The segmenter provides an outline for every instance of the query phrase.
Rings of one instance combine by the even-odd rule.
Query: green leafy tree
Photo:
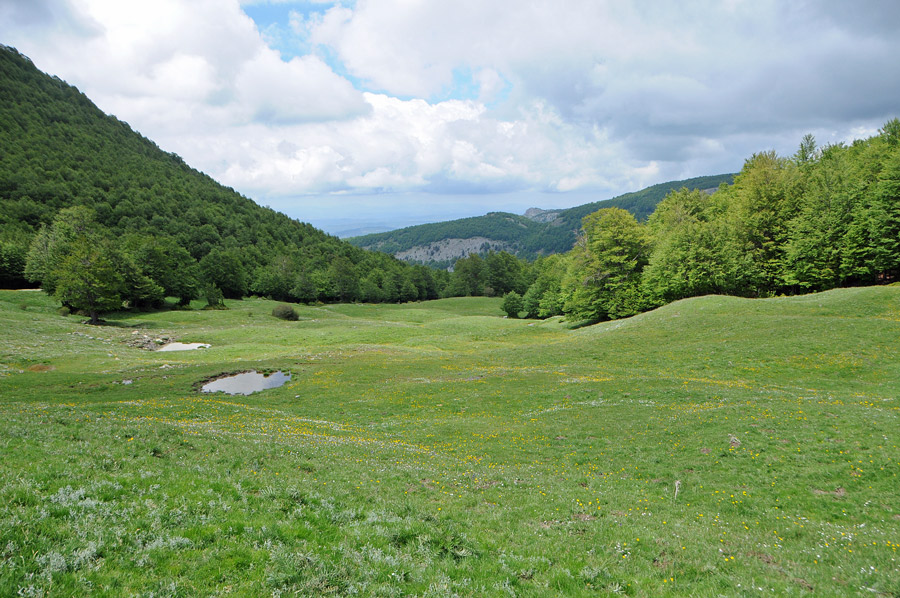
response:
[[[359,277],[355,266],[351,260],[345,256],[339,255],[332,259],[329,268],[329,275],[334,287],[335,292],[339,301],[344,302],[354,301],[358,299],[359,291]]]
[[[25,275],[32,282],[39,283],[46,293],[55,294],[58,274],[63,260],[71,253],[73,244],[79,238],[97,239],[101,237],[99,225],[95,222],[93,211],[82,206],[62,209],[55,218],[50,226],[42,226],[31,243],[26,260]]]
[[[841,271],[851,284],[873,284],[895,280],[900,272],[900,145],[889,146],[889,153],[883,160],[883,169],[854,204],[844,241],[841,264]]]
[[[496,295],[503,295],[513,290],[522,292],[523,274],[524,267],[522,261],[506,251],[496,252],[491,251],[484,259],[484,266],[486,270],[487,286],[491,287]]]
[[[239,299],[246,295],[248,289],[244,267],[236,251],[222,249],[215,246],[210,252],[200,260],[199,266],[203,280],[207,286],[212,285],[218,288],[225,298]]]
[[[294,281],[290,291],[292,297],[301,302],[309,304],[315,302],[318,298],[318,290],[314,279],[305,271],[301,271],[295,275]]]
[[[518,318],[523,308],[523,300],[521,295],[514,291],[509,291],[503,298],[501,309],[511,318]]]
[[[783,268],[784,281],[788,288],[803,292],[831,289],[842,283],[842,254],[846,247],[845,241],[853,210],[854,201],[852,165],[848,154],[842,146],[831,146],[823,149],[815,163],[806,163],[806,179],[805,190],[800,199],[799,211],[791,223],[784,249]]]
[[[586,216],[583,222],[584,239],[573,251],[574,256],[568,277],[568,283],[571,293],[567,307],[568,312],[585,319],[615,319],[636,314],[644,307],[644,299],[640,287],[641,274],[649,256],[649,242],[644,229],[629,212],[619,208],[607,208]]]
[[[783,273],[784,252],[790,231],[790,223],[796,215],[800,204],[799,199],[803,192],[803,180],[801,172],[792,160],[778,157],[774,152],[762,152],[749,158],[727,193],[732,205],[733,215],[739,226],[738,231],[743,248],[749,255],[753,267],[748,280],[752,279],[754,288],[745,294],[765,296],[784,290]]]
[[[141,272],[162,287],[166,296],[177,297],[179,305],[188,305],[191,300],[200,297],[201,287],[199,265],[187,250],[178,244],[173,238],[141,235],[128,252],[135,263],[139,265]]]
[[[545,258],[539,258],[531,268],[534,278],[523,297],[523,309],[526,318],[544,318],[563,314],[564,301],[561,289],[561,283],[566,273],[568,258],[562,255],[552,255]]]
[[[746,290],[754,287],[753,280],[747,277],[754,270],[749,254],[743,250],[742,240],[726,192],[720,191],[712,196],[700,191],[683,189],[672,193],[663,200],[648,221],[653,247],[649,261],[642,274],[642,287],[647,298],[653,306],[683,298],[714,293],[745,294]]]
[[[0,242],[0,288],[14,289],[15,288],[21,288],[28,285],[28,281],[25,277],[24,273],[27,260],[28,249],[29,243],[21,236],[18,238],[10,239]]]
[[[127,306],[139,309],[145,309],[159,307],[164,303],[165,292],[162,286],[143,273],[129,255],[114,248],[112,255],[114,266],[122,278],[124,283],[123,298]]]
[[[451,280],[451,294],[458,296],[483,296],[487,280],[487,271],[484,261],[480,255],[474,253],[464,258],[461,258],[455,262]]]
[[[71,251],[61,262],[53,273],[56,282],[54,294],[63,304],[88,313],[92,324],[99,324],[99,314],[115,310],[122,308],[122,294],[125,289],[125,281],[115,267],[113,251],[106,242],[99,243],[92,239],[83,236],[75,240],[71,245]]]

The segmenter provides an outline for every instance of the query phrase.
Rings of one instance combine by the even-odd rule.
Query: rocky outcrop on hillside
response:
[[[498,251],[509,251],[513,248],[507,243],[479,236],[465,239],[452,238],[413,247],[395,254],[397,258],[410,262],[434,262],[451,261],[467,256],[472,253],[485,253],[491,250]]]
[[[558,218],[560,212],[557,210],[545,210],[538,208],[529,208],[524,214],[525,217],[533,221],[540,223],[547,223],[552,222]]]

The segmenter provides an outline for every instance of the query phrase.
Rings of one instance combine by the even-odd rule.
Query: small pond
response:
[[[158,352],[162,352],[183,351],[201,349],[209,348],[211,345],[207,343],[189,343],[171,342],[157,349]]]
[[[276,388],[281,386],[291,379],[291,374],[280,371],[273,372],[267,375],[255,371],[251,371],[215,379],[205,384],[201,388],[202,392],[223,392],[233,395],[239,394],[245,395],[271,388]]]

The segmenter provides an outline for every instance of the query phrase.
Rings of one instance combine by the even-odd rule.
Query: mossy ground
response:
[[[85,326],[77,316],[61,317],[53,300],[38,292],[0,291],[0,595],[49,596],[357,595],[368,596],[564,596],[900,595],[900,429],[900,287],[881,287],[766,300],[708,297],[682,301],[637,317],[574,330],[559,321],[504,320],[498,299],[455,299],[397,306],[346,305],[298,308],[299,322],[286,322],[270,316],[275,303],[256,299],[228,303],[229,310],[117,314],[103,327]],[[244,397],[200,394],[193,384],[218,373],[255,369],[289,369],[294,377],[283,387]],[[126,345],[135,332],[213,344],[208,350],[159,354]]]

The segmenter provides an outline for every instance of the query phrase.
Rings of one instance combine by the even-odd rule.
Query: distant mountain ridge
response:
[[[530,208],[522,215],[500,212],[492,212],[482,216],[407,227],[391,231],[348,238],[348,242],[360,248],[385,252],[405,261],[437,267],[448,267],[457,259],[473,253],[485,254],[491,251],[506,251],[525,259],[534,259],[542,255],[566,252],[573,247],[583,217],[602,208],[617,207],[627,210],[640,220],[645,220],[654,210],[657,204],[671,191],[683,188],[714,191],[722,184],[731,184],[736,174],[728,173],[662,183],[612,198],[565,209],[546,210],[538,208]]]

